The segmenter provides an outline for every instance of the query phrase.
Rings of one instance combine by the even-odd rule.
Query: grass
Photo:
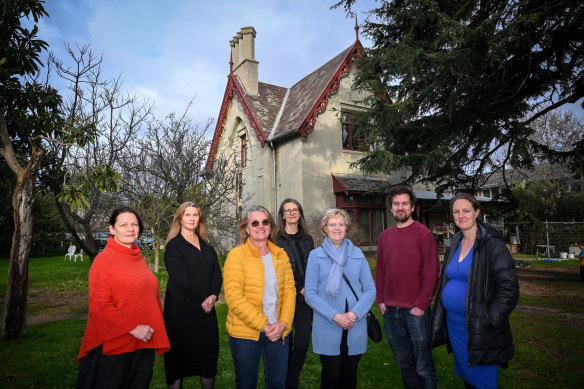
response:
[[[584,380],[584,324],[583,283],[576,282],[578,271],[577,261],[549,262],[533,261],[528,271],[538,276],[538,271],[555,270],[565,270],[562,280],[529,278],[529,285],[522,282],[521,305],[535,309],[526,313],[524,309],[517,309],[510,317],[516,346],[516,355],[510,363],[510,368],[502,370],[499,378],[500,388],[560,388],[578,387]],[[87,320],[77,319],[29,325],[27,334],[16,340],[10,341],[0,340],[0,388],[40,387],[45,388],[74,387],[78,369],[76,358]],[[64,262],[62,257],[31,258],[30,267],[30,294],[49,293],[57,299],[77,294],[77,300],[85,300],[89,261],[81,263]],[[368,351],[361,359],[358,374],[359,388],[402,388],[400,372],[396,365],[386,338],[379,344],[370,342]],[[233,388],[235,377],[224,324],[227,308],[225,304],[217,304],[217,310],[220,326],[220,353],[216,388]],[[463,388],[461,380],[455,376],[452,355],[448,355],[444,346],[433,350],[440,388]],[[318,356],[310,351],[301,376],[301,388],[319,388],[320,363]],[[157,357],[151,388],[165,388],[163,357]],[[5,295],[8,259],[0,259],[0,298]],[[29,302],[29,311],[41,314],[57,308],[40,304],[34,310],[30,310],[30,302],[35,302],[33,296]],[[184,388],[200,388],[199,380],[195,377],[185,379]],[[543,298],[535,293],[527,294],[533,286],[543,291]],[[263,376],[260,371],[260,388],[264,388]],[[549,308],[565,308],[559,314]],[[380,317],[379,309],[374,305],[373,310]]]

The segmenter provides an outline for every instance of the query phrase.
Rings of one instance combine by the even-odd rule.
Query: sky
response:
[[[51,17],[40,20],[39,37],[49,43],[50,50],[60,59],[66,61],[65,43],[90,44],[94,54],[103,55],[102,72],[107,78],[116,78],[121,75],[126,93],[155,104],[155,114],[160,120],[173,111],[180,115],[194,98],[189,114],[198,123],[206,123],[209,118],[217,119],[226,85],[229,69],[230,49],[229,42],[242,27],[253,26],[257,34],[255,40],[255,58],[259,63],[259,80],[289,88],[355,42],[355,19],[347,17],[343,8],[330,10],[335,0],[224,0],[207,1],[195,0],[175,0],[167,2],[156,0],[46,0],[45,8]],[[358,0],[354,8],[361,23],[366,17],[364,12],[378,4],[375,0]],[[579,103],[570,107],[583,119],[584,112]],[[369,40],[362,33],[359,38],[365,47],[371,46]]]
[[[187,0],[166,1],[154,0],[47,0],[45,8],[51,17],[40,20],[39,37],[49,43],[49,50],[66,63],[65,43],[91,44],[92,51],[98,55],[103,55],[102,72],[107,78],[115,78],[121,74],[125,89],[129,94],[155,103],[155,113],[160,120],[172,112],[182,114],[190,101],[195,98],[189,114],[196,122],[203,123],[218,116],[229,73],[230,46],[229,42],[242,27],[253,26],[257,33],[255,41],[255,58],[259,63],[259,81],[290,87],[355,42],[355,20],[347,17],[343,8],[329,10],[335,0],[217,0],[213,1]],[[373,7],[375,0],[358,1],[357,9],[359,21],[366,17],[362,12]],[[367,47],[369,41],[360,35],[361,42]]]

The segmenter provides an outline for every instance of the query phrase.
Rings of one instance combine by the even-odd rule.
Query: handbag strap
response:
[[[343,272],[343,277],[346,282],[354,295],[357,301],[359,301],[359,299],[352,286],[349,280]]]

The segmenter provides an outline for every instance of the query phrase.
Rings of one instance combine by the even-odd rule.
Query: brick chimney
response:
[[[256,32],[254,28],[250,26],[248,27],[243,27],[230,42],[233,65],[233,72],[239,79],[248,93],[257,94],[258,92],[258,66],[259,62],[255,60],[255,40]]]

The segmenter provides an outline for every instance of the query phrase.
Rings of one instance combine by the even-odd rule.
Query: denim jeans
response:
[[[431,350],[429,346],[429,335],[431,316],[431,311],[429,307],[422,316],[417,316],[410,314],[410,308],[388,307],[383,315],[384,325],[384,329],[387,336],[396,361],[401,371],[402,377],[404,384],[407,389],[419,388],[432,389],[437,388],[437,380],[433,358]]]
[[[287,373],[289,345],[289,335],[284,338],[272,343],[262,331],[258,341],[246,339],[237,338],[229,336],[229,340],[236,377],[236,389],[257,389],[258,374],[260,358],[263,358],[265,373],[266,389],[284,389],[286,381]]]

